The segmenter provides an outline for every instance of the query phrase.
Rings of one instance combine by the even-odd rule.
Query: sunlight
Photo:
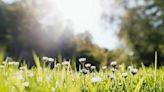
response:
[[[46,4],[48,5],[47,6],[52,9],[48,9],[52,12],[57,9],[60,13],[60,15],[59,16],[63,18],[63,19],[67,21],[68,20],[70,20],[72,23],[75,30],[75,33],[85,32],[83,31],[88,30],[93,30],[93,29],[97,24],[100,18],[101,14],[101,8],[99,4],[99,0],[56,0],[52,1],[54,0],[50,0],[45,2],[50,2]]]

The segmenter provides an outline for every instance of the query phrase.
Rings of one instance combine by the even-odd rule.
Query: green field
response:
[[[55,64],[55,68],[51,70],[48,66],[46,67],[41,67],[40,62],[38,57],[34,54],[35,64],[36,62],[36,68],[28,69],[26,65],[25,64],[18,68],[18,63],[9,60],[3,61],[2,65],[0,65],[0,91],[3,92],[164,92],[164,67],[156,68],[157,60],[154,68],[153,66],[148,68],[143,65],[139,68],[138,69],[134,68],[139,71],[132,72],[124,65],[118,65],[114,64],[114,63],[107,67],[103,67],[98,71],[96,71],[95,67],[89,68],[90,67],[89,65],[82,69],[80,66],[80,72],[73,69],[71,66],[70,62],[66,61],[64,63],[58,64],[60,63]],[[120,67],[116,69],[117,65]]]

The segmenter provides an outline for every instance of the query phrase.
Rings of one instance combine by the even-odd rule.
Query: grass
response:
[[[114,72],[110,71],[112,66],[110,66],[106,69],[101,69],[98,73],[98,71],[87,73],[89,74],[83,74],[82,72],[78,72],[74,70],[70,66],[70,65],[55,64],[56,67],[54,69],[50,69],[47,65],[47,67],[41,67],[39,58],[38,57],[34,51],[33,53],[34,59],[37,67],[35,68],[29,69],[28,70],[26,65],[22,65],[18,70],[18,64],[10,64],[8,63],[4,65],[0,69],[0,91],[3,92],[164,92],[164,67],[159,67],[161,68],[157,69],[157,53],[155,56],[155,68],[151,67],[145,67],[142,63],[142,67],[138,69],[137,73],[133,75],[130,71],[123,67]],[[127,73],[127,77],[122,77],[122,73],[126,73],[125,72]],[[7,62],[11,62],[13,61],[9,61]]]

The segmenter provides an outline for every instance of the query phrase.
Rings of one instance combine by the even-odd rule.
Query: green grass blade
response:
[[[0,65],[3,61],[5,56],[5,48],[3,47],[1,48],[0,49]]]
[[[35,52],[36,51],[32,51],[33,56],[35,64],[36,64],[37,69],[41,69],[40,65],[40,61],[39,58]]]
[[[157,74],[157,52],[155,52],[155,66],[154,79],[154,86],[156,92],[156,86]]]
[[[138,82],[138,83],[134,91],[135,92],[139,92],[141,88],[143,83],[144,77]]]

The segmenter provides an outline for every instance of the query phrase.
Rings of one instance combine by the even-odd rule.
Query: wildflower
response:
[[[8,65],[19,65],[19,62],[8,62]]]
[[[55,67],[57,68],[61,66],[60,62],[59,64],[58,62]]]
[[[112,67],[116,67],[117,63],[116,61],[112,61],[111,64]]]
[[[120,70],[122,67],[122,65],[119,65],[115,68],[118,70]]]
[[[134,69],[133,68],[133,66],[128,66],[128,70]]]
[[[29,82],[27,81],[25,82],[24,82],[21,84],[25,87],[28,87],[29,86]]]
[[[79,58],[79,62],[82,64],[84,64],[86,62],[86,58]]]
[[[107,66],[103,66],[102,69],[105,70],[107,69]]]
[[[52,58],[48,58],[49,63],[50,62],[54,62],[54,59]]]
[[[117,71],[117,69],[113,68],[111,69],[113,73]]]
[[[2,64],[5,65],[8,63],[5,61],[3,61]]]
[[[122,77],[125,78],[126,78],[128,74],[126,73],[122,73]]]
[[[42,77],[38,76],[40,77],[37,77],[37,82],[41,82],[42,81]]]
[[[91,68],[90,66],[91,70],[95,70],[96,68],[96,66],[91,66]]]
[[[27,73],[29,77],[33,77],[34,75],[31,71],[27,71]]]
[[[67,66],[71,63],[69,61],[65,61],[63,62],[62,63],[63,66]]]
[[[0,69],[3,69],[4,67],[4,65],[0,65]]]
[[[25,70],[27,68],[25,67],[20,67],[19,69],[21,70]]]
[[[45,57],[42,57],[43,62],[44,61],[48,61],[49,58],[44,56]]]
[[[121,84],[123,83],[118,83],[119,86],[123,85]]]
[[[134,68],[129,70],[131,71],[130,72],[134,75],[138,72],[138,69]]]
[[[88,74],[90,72],[86,69],[82,69],[80,72],[83,74]]]
[[[117,79],[116,78],[116,76],[112,74],[108,76],[113,80]]]
[[[55,88],[53,87],[51,87],[51,91],[54,92],[55,92]]]
[[[91,64],[87,63],[89,64],[85,64],[86,69],[87,68],[91,67]]]
[[[57,87],[61,85],[60,81],[56,81],[56,87]]]
[[[102,81],[102,78],[98,77],[93,77],[91,80],[92,83],[97,83]]]
[[[18,76],[17,74],[17,79],[20,80],[24,79],[23,78],[23,77],[20,73]]]

